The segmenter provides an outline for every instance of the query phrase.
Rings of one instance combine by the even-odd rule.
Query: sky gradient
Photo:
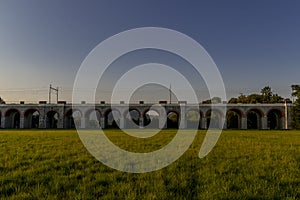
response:
[[[295,0],[283,1],[242,1],[238,0],[218,1],[132,1],[88,1],[54,0],[50,1],[28,0],[0,0],[0,96],[8,102],[24,100],[28,101],[47,100],[49,84],[60,87],[60,99],[69,101],[75,75],[85,57],[100,42],[113,35],[129,29],[149,26],[170,28],[181,32],[193,38],[203,46],[214,60],[223,76],[228,98],[239,95],[239,93],[259,93],[261,88],[267,85],[272,86],[273,92],[285,97],[290,97],[292,84],[300,84],[300,2]]]

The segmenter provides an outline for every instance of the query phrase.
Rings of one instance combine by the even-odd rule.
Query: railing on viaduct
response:
[[[58,104],[48,104],[42,102],[39,104],[4,104],[0,105],[0,128],[74,128],[76,126],[82,128],[105,128],[114,127],[117,125],[121,128],[180,128],[184,129],[193,127],[196,123],[198,129],[206,129],[209,127],[224,129],[230,128],[239,129],[290,129],[290,114],[291,104],[286,105],[282,104],[214,104],[213,107],[209,104],[187,104],[183,103],[173,104],[146,104],[142,103],[129,105],[124,103],[111,105],[103,103],[94,105],[85,103],[74,105],[63,102]],[[225,117],[225,124],[221,123],[221,117]],[[224,107],[227,107],[224,113]]]

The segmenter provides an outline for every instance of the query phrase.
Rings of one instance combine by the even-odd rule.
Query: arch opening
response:
[[[68,111],[65,116],[65,127],[69,129],[72,129],[78,127],[76,128],[81,128],[81,121],[82,115],[80,111],[78,110],[72,110],[72,109]]]
[[[7,111],[5,115],[5,120],[6,120],[5,124],[5,128],[20,128],[20,112],[17,110],[15,109],[11,109]]]
[[[193,129],[198,128],[196,129],[201,129],[202,126],[201,123],[202,116],[200,112],[195,110],[191,110],[187,112],[186,116],[186,120],[187,122],[186,127],[189,129]]]
[[[24,114],[24,128],[39,128],[39,121],[40,115],[38,111],[39,110],[34,109],[31,109],[27,110]]]
[[[130,109],[132,110],[129,110],[125,116],[125,128],[140,128],[140,113],[139,111],[135,109]]]
[[[144,119],[143,127],[145,128],[154,129],[158,129],[159,127],[159,118],[160,116],[158,112],[154,110],[151,109],[145,112],[143,117]]]
[[[262,119],[261,121],[262,116],[262,112],[260,110],[254,109],[252,109],[247,112],[247,129],[261,129],[262,125],[261,123]]]
[[[56,111],[49,111],[46,116],[46,128],[52,129],[57,128],[58,128],[59,115],[58,114]]]
[[[229,110],[228,111],[226,117],[227,124],[227,128],[230,129],[241,129],[241,124],[242,112],[239,110],[235,109],[231,109]]]
[[[267,115],[268,123],[268,128],[273,130],[276,129],[276,130],[283,129],[282,122],[282,113],[278,110],[272,109],[274,110],[270,110]]]
[[[99,110],[93,110],[89,112],[88,113],[86,117],[87,121],[86,127],[87,125],[87,128],[96,129],[101,127],[100,122],[101,118],[101,114]]]
[[[207,121],[206,122],[207,128],[220,129],[222,129],[221,120],[220,120],[222,115],[221,114],[219,111],[213,110],[209,110],[208,112],[207,110],[206,117]]]
[[[167,128],[173,128],[178,129],[179,127],[179,114],[177,112],[171,111],[167,113]]]
[[[121,116],[120,112],[116,110],[110,110],[106,112],[105,117],[105,128],[115,129],[120,127],[119,126],[118,124],[120,124]]]

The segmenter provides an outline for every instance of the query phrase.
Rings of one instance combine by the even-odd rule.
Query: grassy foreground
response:
[[[47,131],[43,130],[29,131],[0,130],[0,199],[7,199],[300,199],[300,131],[234,131],[228,130],[223,132],[216,146],[210,154],[202,160],[197,157],[206,131],[200,131],[188,151],[174,163],[161,170],[143,174],[131,174],[120,172],[105,166],[90,155],[85,148],[74,130]],[[117,130],[111,130],[107,132],[111,140],[123,148],[133,151],[144,152],[156,150],[168,143],[175,134],[176,130],[167,130],[149,139],[134,139]]]

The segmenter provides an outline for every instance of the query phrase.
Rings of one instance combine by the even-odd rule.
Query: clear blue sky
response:
[[[262,87],[270,85],[274,92],[285,97],[290,97],[290,84],[300,84],[300,2],[295,0],[283,1],[262,1],[258,0],[248,1],[237,0],[217,1],[143,1],[139,0],[121,1],[97,1],[53,0],[49,1],[31,0],[0,0],[0,96],[8,101],[31,100],[47,100],[47,88],[50,83],[60,87],[66,98],[72,87],[75,75],[81,63],[86,56],[98,43],[115,34],[133,28],[150,26],[170,28],[184,33],[198,41],[208,52],[216,63],[223,77],[227,91],[228,97],[237,96],[240,92],[247,94],[254,92],[259,92]],[[28,97],[29,93],[34,95]]]

